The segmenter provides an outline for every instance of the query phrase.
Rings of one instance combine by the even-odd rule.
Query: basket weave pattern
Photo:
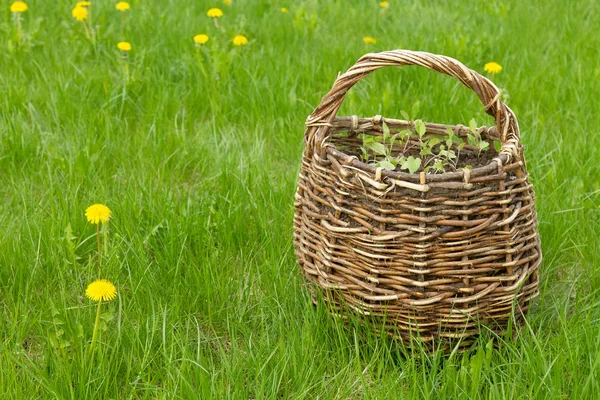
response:
[[[532,190],[519,137],[519,127],[513,111],[500,101],[499,91],[492,82],[451,58],[422,52],[399,50],[366,55],[337,80],[307,121],[305,135],[306,144],[295,202],[294,239],[297,259],[306,278],[325,293],[324,299],[336,310],[352,309],[375,318],[383,317],[389,334],[405,340],[411,336],[427,344],[461,338],[466,345],[478,335],[482,324],[502,334],[513,314],[520,319],[538,292],[538,268],[542,259]],[[337,112],[348,90],[358,81],[373,71],[385,66],[418,65],[454,77],[473,90],[483,103],[485,111],[496,119],[496,126],[478,129],[483,139],[501,141],[502,147],[487,164],[440,174],[408,173],[385,170],[363,162],[357,157],[361,141],[356,134],[381,135],[383,121],[394,132],[404,129],[414,129],[413,122],[383,118],[336,117]],[[427,123],[427,134],[445,136],[447,125]],[[466,140],[468,128],[459,125],[450,127],[458,137]]]

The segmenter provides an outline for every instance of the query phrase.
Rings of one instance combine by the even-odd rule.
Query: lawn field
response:
[[[130,1],[130,10],[116,10],[116,1],[93,0],[84,20],[74,18],[75,1],[28,0],[25,13],[10,12],[12,1],[0,0],[0,385],[0,399],[599,399],[600,391],[600,8],[595,0],[390,1],[387,8],[372,0],[328,1],[199,0]],[[408,352],[370,328],[333,319],[322,306],[314,307],[295,259],[292,242],[293,204],[303,148],[304,122],[337,77],[365,53],[396,49],[421,50],[450,56],[493,80],[518,118],[529,171],[534,185],[543,255],[539,294],[523,329],[497,347],[485,336],[470,352],[445,355],[419,350]],[[472,117],[481,125],[494,124],[473,92],[451,78],[419,67],[377,70],[350,91],[339,114],[401,118],[401,110],[426,121],[467,125]],[[99,277],[112,281],[119,292],[115,300],[102,305],[97,344],[90,352],[98,305],[84,294],[88,285]],[[101,259],[97,251],[96,226],[86,221],[85,210],[94,203],[106,204],[113,214],[101,233]],[[489,61],[499,62],[503,70],[493,76],[483,71]],[[216,22],[206,14],[212,6],[223,10]],[[193,42],[198,33],[209,36],[204,45]],[[131,51],[117,49],[118,42],[131,43]]]

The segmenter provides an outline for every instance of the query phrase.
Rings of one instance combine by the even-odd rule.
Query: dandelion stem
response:
[[[17,42],[19,46],[21,45],[22,37],[22,24],[21,13],[17,14]]]
[[[129,65],[127,57],[127,55],[124,55],[124,80],[122,88],[121,100],[121,104],[119,112],[119,117],[122,117],[124,111],[124,107],[127,97],[127,87],[129,83],[130,78],[129,77],[130,73],[129,69]]]
[[[201,53],[202,49],[201,46],[197,46],[196,49],[196,53],[198,64],[202,73],[205,78],[207,77],[207,73],[205,68],[203,59]]]
[[[88,27],[88,23],[85,19],[82,23],[84,27],[85,33],[86,38],[91,42],[93,43],[92,35],[91,30],[89,25]]]
[[[125,16],[123,12],[121,14],[121,21],[120,32],[120,36],[123,41],[124,38],[124,34]]]
[[[107,252],[108,255],[108,222],[109,224],[108,220],[106,224],[103,224],[102,229],[104,245],[104,252]]]
[[[98,257],[100,264],[102,259],[101,252],[101,246],[100,227],[100,223],[98,223],[97,225],[96,223],[97,229],[97,238],[98,256]]]
[[[97,312],[95,322],[92,339],[90,347],[90,353],[93,358],[93,349],[94,349],[97,338],[98,333],[101,310],[102,301],[100,300],[98,304]]]
[[[88,20],[91,34],[94,47],[95,47],[95,32],[92,21],[92,11],[93,3],[92,5],[90,1],[89,9],[89,13]]]
[[[127,61],[126,59],[125,64],[125,84],[128,85],[129,83],[130,75],[128,59]]]

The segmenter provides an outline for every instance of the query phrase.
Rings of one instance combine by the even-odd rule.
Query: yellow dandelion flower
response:
[[[81,2],[77,2],[75,7],[87,7],[91,6],[91,2],[89,1],[79,1]]]
[[[198,44],[202,45],[208,42],[209,38],[209,36],[205,34],[199,34],[195,36],[194,37],[194,42]]]
[[[238,35],[233,38],[233,44],[236,46],[240,46],[248,44],[248,40],[245,36],[241,35]]]
[[[10,11],[14,13],[22,13],[28,10],[28,7],[26,3],[22,1],[16,1],[12,3],[10,7]]]
[[[114,300],[117,294],[117,290],[113,283],[107,280],[103,279],[99,279],[90,284],[87,288],[85,292],[86,296],[90,299],[97,302]]]
[[[132,50],[132,45],[128,42],[119,42],[117,45],[118,49],[125,52],[128,52]]]
[[[285,8],[281,8],[281,12],[283,13],[287,13],[288,11],[288,9],[284,7]]]
[[[368,36],[366,36],[363,38],[363,42],[366,44],[373,44],[373,45],[377,43],[376,39],[372,37]]]
[[[76,6],[72,11],[72,16],[78,21],[82,21],[88,18],[88,11],[85,7],[81,6]]]
[[[207,15],[208,17],[215,18],[219,18],[223,16],[223,13],[221,9],[217,8],[212,8],[208,10]]]
[[[126,2],[122,1],[120,2],[118,2],[115,7],[116,9],[123,12],[129,10],[130,8],[130,4]]]
[[[106,206],[102,204],[94,204],[86,209],[85,215],[87,218],[88,222],[93,223],[91,224],[107,223],[111,217],[111,213],[110,209]]]
[[[387,1],[383,1],[379,3],[380,7],[385,8],[389,7],[389,2]]]
[[[230,4],[231,6],[232,1],[233,0],[224,0],[224,4],[229,6]]]
[[[487,72],[491,74],[495,74],[500,72],[502,70],[502,66],[499,64],[495,62],[490,62],[485,64],[484,69]]]

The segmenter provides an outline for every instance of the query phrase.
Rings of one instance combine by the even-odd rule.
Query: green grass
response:
[[[13,399],[57,398],[180,399],[342,399],[453,398],[476,399],[591,399],[600,397],[600,161],[600,113],[597,106],[600,89],[600,13],[595,1],[392,1],[389,9],[382,12],[377,1],[234,1],[230,8],[217,1],[133,1],[123,36],[134,45],[129,57],[129,83],[124,85],[124,61],[117,50],[121,18],[111,2],[95,1],[93,16],[101,31],[94,47],[70,15],[74,2],[29,0],[30,10],[23,15],[24,43],[15,47],[16,31],[7,0],[2,0],[0,15],[0,255],[0,398]],[[420,351],[408,355],[368,328],[342,324],[320,307],[313,307],[294,258],[292,243],[293,196],[303,148],[303,123],[337,76],[364,53],[400,48],[422,50],[453,56],[483,74],[483,64],[494,59],[505,68],[493,80],[510,94],[509,104],[519,119],[531,178],[535,185],[544,259],[541,271],[540,294],[523,331],[498,349],[489,349],[485,337],[474,351],[445,357]],[[466,124],[472,117],[489,124],[475,95],[450,78],[417,68],[380,70],[352,89],[339,114],[400,117],[400,109],[428,121]],[[115,316],[102,331],[95,360],[91,364],[85,354],[92,332],[96,306],[83,296],[87,284],[99,277],[95,254],[95,228],[84,220],[85,208],[96,202],[111,207],[110,244],[100,275],[116,283],[120,296],[106,308]],[[225,10],[218,31],[204,13],[216,4]],[[200,55],[191,40],[199,32],[212,37]],[[249,37],[250,45],[234,49],[230,40],[239,32]],[[364,45],[362,36],[375,36],[377,45]],[[76,238],[68,240],[67,226]]]

